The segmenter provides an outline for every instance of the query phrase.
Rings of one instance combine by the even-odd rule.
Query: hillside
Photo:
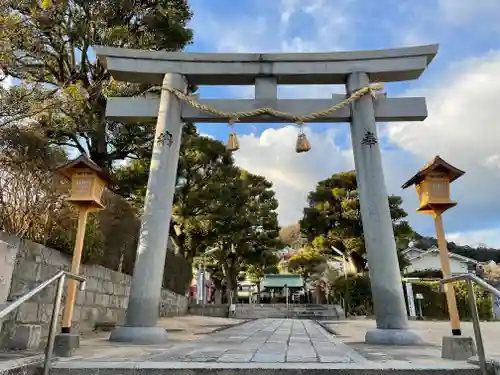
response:
[[[500,260],[500,249],[490,248],[485,245],[475,248],[467,245],[463,246],[457,244],[453,242],[448,242],[448,250],[454,253],[482,262],[484,262],[492,260],[499,264]],[[280,239],[284,244],[289,246],[298,239],[300,232],[300,225],[297,223],[282,228],[280,232]],[[437,247],[437,238],[423,236],[415,232],[414,237],[415,247],[425,250],[433,247]]]
[[[498,249],[487,247],[486,245],[475,248],[467,245],[463,246],[457,244],[453,242],[448,242],[448,250],[453,253],[467,257],[482,262],[493,260],[497,263],[500,262],[500,250]],[[415,232],[415,247],[426,250],[432,247],[437,247],[437,239],[430,237],[421,236],[421,235]]]

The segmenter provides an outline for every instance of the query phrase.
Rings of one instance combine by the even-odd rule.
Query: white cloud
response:
[[[452,241],[460,245],[467,245],[476,247],[485,245],[489,247],[500,248],[500,227],[498,228],[489,229],[467,232],[462,232],[452,233],[446,236],[448,241]]]
[[[500,16],[500,2],[497,0],[483,0],[479,1],[475,0],[439,0],[438,4],[440,12],[444,17],[445,20],[453,24],[462,24],[473,21],[477,21],[478,18],[482,19],[482,23],[477,26],[483,26],[485,21],[489,21],[493,20],[497,23]]]
[[[453,209],[452,221],[464,220],[463,227],[474,224],[471,219],[485,223],[498,221],[498,213],[500,209],[500,201],[497,194],[500,183],[500,151],[498,143],[500,136],[500,103],[498,95],[500,88],[500,52],[493,52],[482,57],[467,60],[452,67],[447,75],[427,88],[419,90],[418,94],[428,97],[429,118],[422,124],[408,123],[392,124],[388,126],[389,138],[396,144],[421,159],[429,159],[438,154],[449,162],[466,171],[466,175],[455,183],[452,190],[454,198],[459,202],[459,206]]]
[[[252,134],[240,136],[240,150],[234,154],[237,164],[253,173],[262,175],[272,181],[280,204],[278,211],[281,225],[294,223],[301,218],[308,191],[313,190],[317,182],[328,177],[334,172],[346,171],[353,168],[352,155],[347,151],[339,149],[335,143],[335,137],[336,129],[334,128],[325,133],[313,133],[307,127],[305,131],[312,145],[312,150],[307,153],[296,154],[295,145],[299,131],[297,127],[287,126],[279,129],[266,129],[259,138]]]

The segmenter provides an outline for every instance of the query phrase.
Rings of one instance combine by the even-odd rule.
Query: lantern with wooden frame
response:
[[[432,161],[425,166],[409,180],[402,185],[403,190],[411,185],[415,185],[421,206],[417,210],[418,212],[434,214],[434,213],[441,214],[458,203],[451,200],[450,193],[450,183],[462,176],[465,172],[460,170],[446,162],[437,155]]]
[[[416,210],[419,212],[433,215],[436,229],[436,235],[438,244],[441,266],[441,270],[444,278],[451,277],[451,268],[443,224],[442,215],[448,209],[458,204],[450,199],[450,183],[462,176],[465,172],[458,169],[446,162],[437,155],[432,161],[425,166],[401,187],[405,189],[415,184],[420,202],[420,207]],[[447,285],[445,290],[453,337],[461,335],[460,321],[454,288],[453,285]]]
[[[71,189],[68,201],[79,209],[78,223],[71,267],[71,273],[78,275],[81,262],[88,212],[104,209],[104,205],[101,202],[105,184],[111,182],[109,176],[98,166],[84,155],[58,168],[59,174],[70,180]],[[68,280],[66,299],[61,328],[62,334],[67,334],[71,332],[73,311],[76,299],[76,285],[75,280]]]
[[[76,206],[82,206],[87,208],[91,211],[103,209],[104,207],[101,201],[105,185],[110,182],[109,176],[98,166],[84,155],[81,155],[80,157],[58,168],[58,172],[70,180],[71,184],[70,196],[67,200]]]

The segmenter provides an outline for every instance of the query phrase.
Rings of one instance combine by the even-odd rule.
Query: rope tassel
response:
[[[235,132],[233,131],[235,130],[231,130],[229,135],[227,143],[226,148],[228,151],[233,152],[239,150],[239,141]],[[228,125],[232,128],[233,122],[235,120],[230,120]]]
[[[299,153],[307,152],[311,150],[311,146],[310,142],[303,131],[303,127],[300,123],[300,131],[297,139],[296,146],[296,152]]]

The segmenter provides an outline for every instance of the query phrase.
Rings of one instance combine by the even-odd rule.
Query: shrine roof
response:
[[[465,172],[455,167],[443,160],[440,156],[436,156],[435,158],[428,163],[418,172],[411,178],[402,185],[402,189],[406,189],[410,186],[418,184],[424,179],[426,175],[434,171],[446,171],[450,178],[450,183],[462,176]]]

